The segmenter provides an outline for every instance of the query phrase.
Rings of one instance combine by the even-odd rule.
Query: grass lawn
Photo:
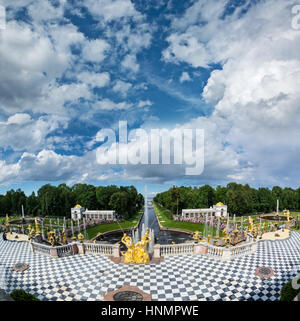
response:
[[[296,231],[300,231],[300,226],[297,227],[299,228],[293,227],[291,227],[291,229]]]
[[[118,222],[102,224],[97,226],[91,227],[86,230],[88,239],[92,239],[94,237],[99,233],[102,233],[107,232],[113,230],[121,229],[130,228],[134,227],[137,223],[140,217],[141,213],[139,213],[132,218],[133,219],[123,221],[118,223]]]
[[[158,217],[159,223],[164,227],[173,228],[177,228],[186,230],[191,231],[193,232],[198,231],[203,233],[204,228],[204,224],[187,222],[175,221],[169,218],[170,214],[168,211],[159,205],[154,203],[154,209]],[[216,230],[217,229],[213,228],[213,234],[216,235]],[[221,236],[221,231],[220,234]]]

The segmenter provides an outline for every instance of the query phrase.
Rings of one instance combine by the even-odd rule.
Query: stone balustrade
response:
[[[201,255],[217,259],[218,260],[225,261],[233,259],[237,257],[253,253],[257,250],[257,242],[251,242],[240,245],[232,247],[220,247],[216,246],[206,243],[188,243],[178,244],[164,245],[156,244],[154,247],[154,258],[158,258],[163,257],[175,255],[184,255],[188,254]]]
[[[192,243],[184,243],[180,244],[162,245],[160,245],[160,256],[167,256],[178,255],[193,254],[194,252],[194,244]]]
[[[101,255],[114,256],[115,256],[114,253],[117,253],[115,252],[119,251],[119,245],[117,244],[100,244],[88,243],[84,243],[84,250],[85,254]]]
[[[31,247],[32,251],[32,252],[44,255],[51,256],[51,251],[50,251],[52,247],[47,245],[33,242],[30,242]]]
[[[104,255],[115,257],[120,257],[120,248],[119,244],[105,244],[83,243],[73,243],[65,245],[59,246],[55,246],[53,247],[48,245],[32,242],[30,242],[31,248],[33,252],[55,258],[66,257],[72,255],[81,254]]]
[[[73,255],[73,248],[72,244],[67,244],[69,245],[57,246],[55,247],[57,252],[57,256],[60,257],[66,257],[72,255]]]

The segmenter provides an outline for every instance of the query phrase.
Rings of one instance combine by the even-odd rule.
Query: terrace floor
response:
[[[208,301],[220,300],[229,301],[246,301],[251,300],[274,301],[279,299],[282,286],[300,273],[300,233],[293,231],[288,239],[272,241],[260,241],[256,253],[226,262],[221,262],[207,257],[190,255],[166,257],[164,261],[158,264],[138,265],[115,264],[108,258],[104,256],[78,255],[56,259],[32,253],[27,242],[4,241],[0,234],[0,288],[2,287],[9,293],[15,289],[23,289],[37,296],[40,300],[51,301],[92,301],[103,300],[103,295],[126,285],[136,286],[145,292],[151,294],[153,301],[163,301],[168,300],[185,301],[189,300]],[[270,267],[274,270],[274,275],[267,279],[262,279],[254,273],[256,268],[261,266]],[[12,267],[16,263],[27,263],[30,267],[22,273],[15,272]]]

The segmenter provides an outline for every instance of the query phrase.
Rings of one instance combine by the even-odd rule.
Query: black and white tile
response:
[[[105,256],[79,255],[64,258],[54,259],[31,252],[29,244],[5,241],[0,237],[0,280],[4,285],[7,292],[17,289],[23,289],[37,296],[40,300],[53,301],[92,301],[103,300],[103,295],[125,285],[137,286],[144,291],[152,294],[152,299],[162,301],[169,300],[174,301],[214,301],[218,300],[231,301],[246,301],[251,300],[273,301],[279,299],[281,287],[291,279],[300,273],[300,233],[292,232],[290,239],[279,241],[259,241],[257,252],[228,262],[221,262],[207,257],[190,255],[169,257],[159,264],[141,265],[132,265],[116,264],[112,262]],[[255,269],[260,266],[271,266],[275,273],[270,279],[262,279],[255,274]],[[19,262],[30,264],[28,270],[21,273],[13,271],[13,265]]]

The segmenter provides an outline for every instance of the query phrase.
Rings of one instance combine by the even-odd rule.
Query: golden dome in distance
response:
[[[218,206],[223,206],[225,205],[221,202],[219,202],[215,205]]]
[[[78,204],[73,208],[82,208],[82,206]]]

